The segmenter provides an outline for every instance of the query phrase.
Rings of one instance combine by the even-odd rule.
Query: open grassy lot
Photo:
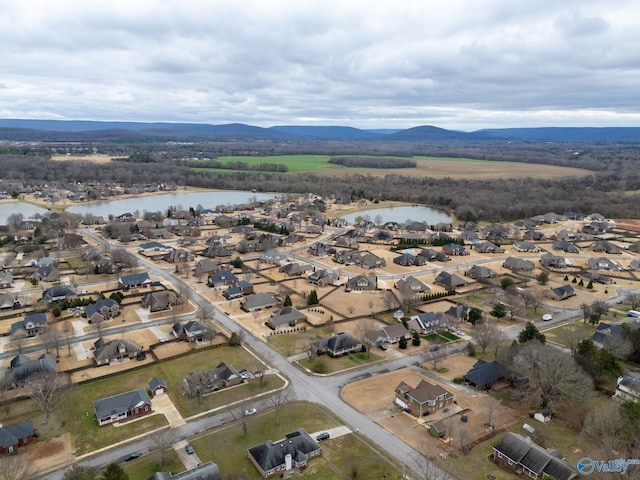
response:
[[[245,480],[259,478],[259,473],[247,457],[247,449],[268,440],[276,441],[283,438],[285,434],[303,427],[309,434],[341,425],[339,421],[321,406],[303,403],[293,403],[285,406],[279,417],[279,423],[275,423],[275,412],[269,411],[247,419],[247,434],[244,435],[240,424],[234,424],[196,439],[191,442],[202,462],[212,461],[218,464],[224,477]],[[357,435],[352,434],[322,442],[323,453],[321,457],[311,459],[306,470],[296,475],[302,478],[323,480],[361,478],[374,479],[399,477],[399,472],[387,459],[361,441]],[[355,470],[358,476],[352,476]]]
[[[281,156],[249,157],[245,156],[231,157],[219,157],[220,162],[244,162],[250,165],[257,165],[263,163],[283,164],[288,166],[288,173],[316,172],[331,175],[341,175],[365,171],[368,175],[382,176],[390,174],[395,174],[411,176],[425,176],[436,178],[491,179],[498,178],[521,178],[525,177],[540,178],[555,178],[565,176],[583,176],[591,173],[584,169],[513,162],[507,162],[489,161],[465,158],[421,157],[415,157],[417,164],[415,168],[390,169],[369,169],[344,167],[327,163],[330,156],[320,155],[283,155]],[[229,172],[232,170],[197,168],[193,169],[197,171],[215,171],[221,173]]]
[[[159,452],[154,452],[143,456],[135,460],[121,464],[129,476],[130,480],[146,480],[155,473],[159,471],[176,473],[183,472],[185,468],[174,449],[170,449],[165,453],[167,460],[165,464],[161,466],[161,456]]]
[[[572,322],[543,331],[547,340],[560,344],[567,347],[575,347],[575,344],[580,340],[591,337],[595,331],[595,327],[589,324],[586,324],[582,322]]]
[[[355,367],[365,366],[365,365],[379,361],[382,358],[373,353],[358,352],[333,358],[327,355],[311,358],[304,358],[297,363],[312,372],[323,374],[329,374]]]

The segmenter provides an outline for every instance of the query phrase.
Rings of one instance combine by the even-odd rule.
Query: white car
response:
[[[459,336],[464,336],[466,335],[465,332],[459,330],[460,331],[458,331],[455,333]]]
[[[258,411],[254,408],[250,408],[252,409],[248,409],[244,410],[244,414],[245,416],[249,416],[253,415]]]

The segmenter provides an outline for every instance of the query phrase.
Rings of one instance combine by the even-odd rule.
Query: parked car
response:
[[[194,448],[189,444],[187,444],[185,448],[186,452],[190,455],[195,453]]]
[[[244,410],[244,414],[245,416],[249,416],[253,415],[258,411],[254,408],[250,408],[252,409],[248,409]]]
[[[387,351],[388,347],[386,345],[382,344],[380,344],[379,347],[381,350],[386,351]]]
[[[134,452],[127,456],[125,460],[128,461],[130,461],[138,458],[142,455],[138,452]]]
[[[330,434],[327,432],[323,432],[318,435],[317,435],[316,439],[317,441],[321,441],[326,440],[330,438]]]

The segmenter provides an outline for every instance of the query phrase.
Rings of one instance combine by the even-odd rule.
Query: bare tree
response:
[[[153,435],[153,441],[155,445],[157,450],[159,450],[161,457],[160,464],[164,465],[168,463],[169,458],[168,454],[173,444],[176,440],[176,431],[171,429],[167,429],[159,433]]]
[[[539,307],[542,301],[542,295],[539,289],[530,289],[532,290],[527,289],[521,293],[521,297],[523,302],[527,308],[533,308],[535,313]]]
[[[434,459],[429,457],[420,455],[415,458],[415,478],[418,480],[447,480],[450,478],[448,474],[435,463]]]
[[[365,318],[358,321],[358,324],[354,332],[356,336],[361,343],[366,346],[367,352],[367,357],[370,358],[370,353],[371,347],[374,343],[374,337],[373,333],[378,330],[377,325],[374,319],[370,318]]]
[[[425,363],[430,362],[433,370],[437,370],[438,364],[445,358],[447,354],[445,346],[437,346],[437,348],[427,351],[422,354],[422,361]]]
[[[473,328],[475,341],[482,350],[483,354],[485,353],[487,348],[500,343],[503,337],[502,331],[496,323],[486,319],[483,323],[477,324]]]
[[[517,352],[512,358],[509,366],[516,376],[515,382],[520,391],[521,398],[525,400],[544,407],[552,407],[560,405],[571,405],[578,404],[586,400],[593,392],[593,382],[590,376],[580,367],[572,356],[548,345],[537,342],[529,342],[519,348]]]
[[[279,424],[279,416],[283,408],[290,400],[290,391],[286,388],[279,390],[269,397],[270,404],[274,407],[275,417],[276,424]]]
[[[640,293],[636,292],[631,292],[627,294],[625,298],[625,302],[628,303],[631,309],[638,309],[640,306]]]
[[[6,224],[9,229],[10,233],[15,234],[21,230],[24,219],[23,213],[12,213],[7,217]]]
[[[32,470],[32,458],[22,453],[18,453],[13,455],[4,455],[0,456],[0,473],[2,480],[29,480],[34,478]]]
[[[586,323],[591,315],[592,313],[591,305],[590,305],[586,303],[582,303],[580,306],[582,313],[583,318],[583,322]]]
[[[54,325],[50,326],[43,332],[38,336],[39,341],[40,341],[45,349],[45,353],[49,353],[50,349],[56,348],[56,356],[59,357],[59,348],[61,344],[61,338],[59,330]]]
[[[29,395],[45,415],[45,421],[48,421],[52,413],[62,402],[64,393],[62,384],[58,375],[56,374],[48,374],[43,377],[41,381],[35,383],[30,392]]]
[[[579,326],[574,323],[565,324],[563,328],[559,330],[558,335],[560,340],[570,348],[573,355],[578,344],[584,337],[583,330]]]

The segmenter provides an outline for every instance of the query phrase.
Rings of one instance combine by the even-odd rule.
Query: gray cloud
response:
[[[36,0],[28,2],[0,1],[0,43],[3,53],[0,116],[8,118],[44,118],[205,122],[210,123],[243,122],[267,126],[275,124],[347,124],[359,127],[402,127],[431,124],[464,130],[496,126],[574,125],[637,125],[640,118],[638,31],[634,23],[640,12],[637,2],[619,0],[614,7],[606,0],[514,2],[507,0],[433,2],[418,0],[392,2],[249,0],[234,2],[211,0],[144,0],[128,1]]]

